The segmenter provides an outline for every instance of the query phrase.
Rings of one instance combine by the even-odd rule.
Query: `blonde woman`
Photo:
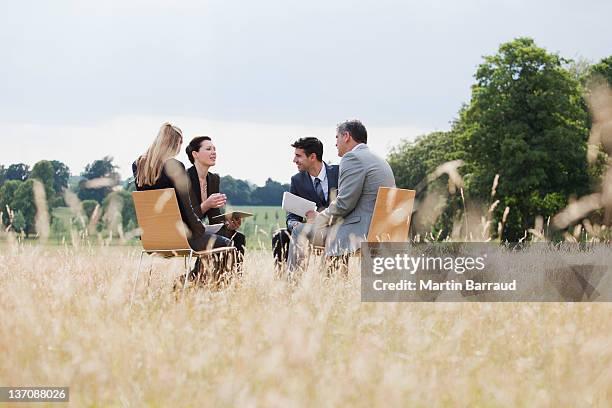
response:
[[[190,196],[191,188],[189,178],[183,164],[174,158],[180,151],[183,140],[182,133],[179,128],[168,123],[164,123],[161,127],[157,136],[153,143],[144,154],[133,163],[133,171],[137,191],[143,191],[170,188],[174,188],[183,222],[187,225],[190,231],[188,242],[194,250],[199,251],[214,248],[231,246],[230,240],[218,235],[205,232],[204,226],[200,220],[201,216],[200,208],[193,206]]]

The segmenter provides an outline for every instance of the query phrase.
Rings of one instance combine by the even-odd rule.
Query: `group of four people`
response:
[[[288,271],[292,272],[302,267],[305,253],[311,244],[324,246],[327,257],[339,257],[356,251],[367,235],[379,187],[395,187],[393,172],[387,162],[370,151],[367,145],[367,130],[359,120],[349,120],[338,125],[336,131],[336,145],[341,161],[339,165],[330,165],[323,161],[323,143],[315,137],[302,138],[291,145],[294,149],[294,162],[300,172],[291,178],[291,193],[316,203],[317,211],[312,211],[303,218],[291,213],[287,215],[287,227],[273,236],[273,250],[277,264],[283,264],[286,260]],[[183,138],[181,130],[166,122],[161,128],[155,140],[148,150],[134,162],[133,167],[136,189],[140,191],[169,188],[174,188],[182,219],[188,229],[188,243],[196,251],[232,246],[237,248],[240,263],[244,257],[246,242],[245,235],[238,231],[242,221],[238,218],[226,219],[223,227],[216,233],[207,232],[203,223],[206,218],[212,225],[221,214],[228,198],[220,192],[220,176],[208,170],[216,164],[217,156],[215,146],[210,137],[204,136],[195,137],[186,148],[186,153],[193,166],[187,170],[183,164],[174,158],[180,153]]]

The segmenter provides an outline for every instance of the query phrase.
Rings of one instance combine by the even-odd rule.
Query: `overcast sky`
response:
[[[262,0],[258,1],[164,1],[160,0],[48,1],[3,2],[0,37],[0,164],[23,162],[30,164],[42,159],[62,160],[78,175],[86,164],[105,155],[114,156],[124,178],[130,173],[129,164],[148,147],[162,122],[170,121],[183,129],[186,140],[197,135],[212,135],[220,151],[216,171],[262,184],[268,176],[287,183],[293,172],[291,141],[311,134],[324,140],[327,159],[337,162],[334,145],[335,124],[351,116],[361,118],[369,129],[372,148],[384,155],[397,141],[434,130],[446,130],[463,102],[468,102],[474,73],[483,56],[496,53],[499,44],[520,36],[532,36],[539,45],[567,57],[596,61],[612,54],[612,3],[608,0],[564,1],[481,1],[473,0],[393,1],[389,0],[323,1]]]

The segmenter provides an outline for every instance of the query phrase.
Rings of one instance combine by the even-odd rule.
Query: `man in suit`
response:
[[[325,211],[307,213],[309,224],[294,233],[300,233],[304,239],[292,239],[289,251],[289,269],[300,267],[300,258],[309,243],[320,244],[325,243],[326,257],[342,257],[359,250],[362,241],[366,240],[374,210],[379,187],[395,187],[395,179],[391,168],[386,161],[373,153],[367,145],[367,130],[359,120],[351,120],[338,124],[336,134],[336,143],[338,154],[342,159],[339,168],[339,179],[338,196]]]
[[[292,177],[290,192],[305,199],[315,202],[319,211],[324,210],[335,197],[338,185],[338,175],[339,169],[337,165],[329,165],[323,161],[323,145],[320,140],[314,137],[306,137],[298,140],[291,145],[295,149],[293,162],[297,165],[299,172]],[[273,252],[277,266],[281,265],[287,258],[290,237],[294,229],[306,221],[296,214],[289,213],[286,220],[287,228],[279,231],[273,236]]]

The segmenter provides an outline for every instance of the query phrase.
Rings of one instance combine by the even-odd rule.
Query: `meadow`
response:
[[[247,247],[254,249],[267,249],[271,248],[271,240],[274,232],[281,228],[286,228],[286,212],[279,206],[234,206],[230,208],[237,211],[253,213],[255,216],[244,219],[243,224],[239,230],[247,236]]]
[[[245,218],[240,229],[246,236],[247,240],[247,247],[251,249],[270,249],[272,237],[275,231],[281,228],[286,228],[285,220],[286,218],[286,212],[279,206],[228,206],[226,210],[230,211],[232,210],[253,213],[253,217]],[[53,210],[53,216],[62,220],[65,225],[69,226],[73,224],[73,213],[69,207],[58,207]],[[69,231],[65,231],[58,233],[52,230],[48,242],[50,244],[60,244],[63,242],[71,242],[71,235]],[[128,241],[122,241],[121,244],[134,245],[139,245],[139,241],[136,237]],[[109,234],[105,233],[105,239]]]
[[[353,264],[348,278],[326,278],[314,262],[297,286],[275,277],[271,254],[268,250],[249,250],[243,278],[220,290],[191,289],[183,300],[171,291],[174,280],[182,271],[182,261],[155,259],[149,284],[147,272],[141,277],[134,302],[130,307],[130,296],[139,254],[139,247],[109,247],[82,243],[77,246],[45,246],[8,240],[0,248],[0,353],[0,384],[14,386],[39,385],[70,386],[70,406],[105,407],[178,406],[495,406],[609,406],[612,399],[612,306],[608,304],[441,304],[369,304],[360,302],[359,270]]]

